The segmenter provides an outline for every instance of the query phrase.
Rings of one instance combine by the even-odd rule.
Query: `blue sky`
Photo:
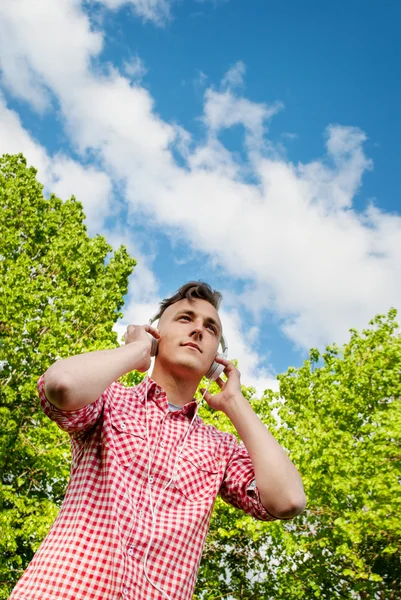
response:
[[[244,382],[260,389],[274,385],[274,374],[303,361],[310,347],[345,341],[349,327],[364,327],[373,315],[401,305],[401,242],[400,157],[401,43],[400,39],[401,5],[397,2],[351,2],[286,1],[104,0],[100,2],[16,0],[0,4],[0,152],[24,152],[47,189],[66,199],[73,193],[85,204],[89,234],[102,233],[115,247],[124,242],[138,260],[119,332],[130,322],[143,322],[153,313],[158,301],[187,280],[202,278],[225,294],[222,315],[231,357],[239,359]]]

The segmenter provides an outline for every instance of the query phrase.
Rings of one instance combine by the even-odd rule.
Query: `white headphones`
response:
[[[211,381],[215,381],[223,372],[225,368],[225,366],[215,361],[214,360],[208,371],[204,376]],[[223,353],[217,353],[217,357],[226,359],[228,354],[228,349],[223,333],[221,336],[220,343]],[[158,346],[158,340],[148,333],[152,341],[151,352],[151,356],[153,357],[156,355]],[[155,315],[149,322],[149,325],[152,325],[157,319],[159,315]]]

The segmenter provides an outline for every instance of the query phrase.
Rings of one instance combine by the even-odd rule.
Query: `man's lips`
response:
[[[183,346],[188,346],[192,347],[196,349],[200,352],[202,352],[198,345],[194,343],[185,343],[187,344],[183,344]]]

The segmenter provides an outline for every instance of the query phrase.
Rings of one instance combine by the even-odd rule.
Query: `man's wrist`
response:
[[[231,396],[226,401],[222,410],[231,421],[239,411],[243,411],[245,407],[250,405],[247,400],[239,390],[237,393]]]
[[[135,370],[139,367],[143,366],[143,364],[146,359],[150,354],[149,348],[147,348],[146,344],[137,341],[135,342],[131,342],[120,347],[120,351],[122,351],[127,358],[127,372]]]

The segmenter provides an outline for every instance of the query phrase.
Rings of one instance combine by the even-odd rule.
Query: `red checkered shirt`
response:
[[[145,391],[148,384],[147,407],[150,448],[154,454],[152,465],[152,488],[155,501],[161,498],[156,514],[156,525],[146,565],[148,577],[173,600],[191,600],[213,506],[217,495],[257,519],[268,520],[274,519],[262,506],[258,490],[254,483],[254,471],[247,449],[235,437],[207,424],[197,415],[177,465],[173,483],[164,490],[171,477],[174,464],[196,408],[195,400],[176,411],[169,410],[166,395],[162,388],[148,377],[137,387],[125,387],[117,382],[110,385],[98,400],[76,411],[68,412],[58,409],[46,399],[43,375],[38,382],[40,402],[45,413],[70,435],[72,448],[71,474],[64,501],[55,522],[11,595],[11,600],[164,600],[164,596],[149,583],[144,574],[144,558],[152,531],[148,476],[148,455],[145,420]]]

